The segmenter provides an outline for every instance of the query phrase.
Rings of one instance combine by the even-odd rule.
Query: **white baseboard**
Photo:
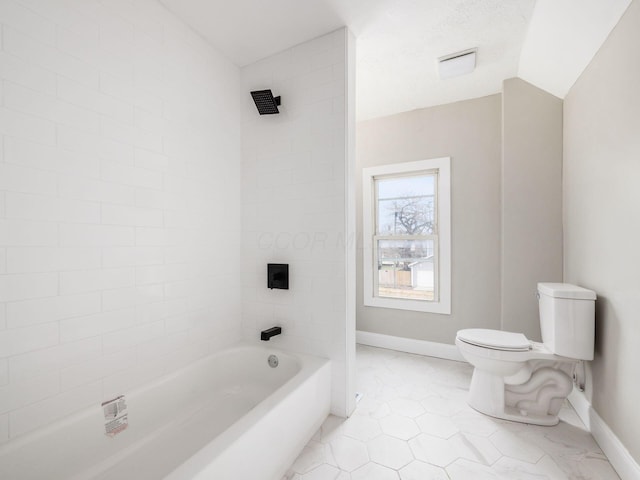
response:
[[[640,479],[640,466],[634,459],[624,445],[604,421],[593,408],[585,395],[574,388],[568,399],[571,404],[580,418],[592,435],[622,480],[636,480]]]
[[[569,402],[578,415],[581,420],[584,424],[587,430],[591,431],[591,421],[589,412],[591,408],[591,404],[587,399],[585,395],[574,387],[574,388],[567,398]]]
[[[363,331],[356,331],[356,342],[360,344],[411,353],[451,360],[460,361],[465,361],[455,345],[444,344],[440,343],[381,334]]]

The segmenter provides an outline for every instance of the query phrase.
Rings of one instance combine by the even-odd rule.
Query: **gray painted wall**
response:
[[[535,341],[540,339],[539,319],[535,295],[537,281],[562,281],[562,101],[520,79],[505,80],[503,94],[418,110],[360,123],[357,128],[357,186],[361,189],[361,175],[363,167],[445,156],[452,157],[452,312],[451,316],[362,306],[362,254],[358,255],[358,293],[357,328],[365,331],[452,344],[460,328],[493,328],[522,332]],[[361,191],[357,191],[359,239],[361,243],[362,205]]]
[[[503,87],[502,239],[502,279],[501,330],[522,332],[531,340],[541,341],[537,300],[535,296],[537,281],[562,282],[562,127],[563,111],[562,100],[518,78],[505,80]]]
[[[470,327],[500,328],[500,237],[501,95],[487,97],[419,110],[359,123],[357,127],[356,157],[357,219],[359,245],[362,245],[362,168],[366,167],[447,156],[451,156],[452,194],[452,315],[444,315],[362,306],[362,250],[358,249],[357,282],[357,329],[366,331],[452,344],[457,330]]]
[[[598,297],[596,308],[596,355],[592,365],[592,381],[588,383],[587,396],[591,399],[593,407],[629,450],[636,462],[640,462],[640,424],[638,420],[637,405],[640,394],[640,352],[640,272],[640,103],[640,58],[636,48],[640,43],[640,3],[636,0],[630,6],[603,46],[565,99],[564,140],[564,203],[565,247],[564,280],[596,290]]]

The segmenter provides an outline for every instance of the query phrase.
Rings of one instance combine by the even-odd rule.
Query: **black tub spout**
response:
[[[269,341],[271,337],[282,334],[282,330],[281,327],[276,326],[268,329],[261,332],[261,340],[264,341]]]

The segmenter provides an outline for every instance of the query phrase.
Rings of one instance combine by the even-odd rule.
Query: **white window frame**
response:
[[[363,169],[363,284],[364,305],[368,306],[444,314],[451,314],[451,204],[450,156],[432,159],[373,167]],[[437,276],[436,284],[437,300],[432,301],[382,297],[375,296],[377,280],[377,261],[376,254],[377,242],[375,229],[376,199],[374,181],[376,177],[413,174],[429,171],[437,171],[436,200],[437,238],[435,242],[437,254],[435,260]]]

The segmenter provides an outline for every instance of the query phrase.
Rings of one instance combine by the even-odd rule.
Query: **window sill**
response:
[[[364,298],[364,305],[366,306],[393,309],[415,311],[429,313],[443,314],[450,315],[451,311],[450,304],[446,303],[442,301],[438,302],[431,302],[416,300],[374,297]]]

